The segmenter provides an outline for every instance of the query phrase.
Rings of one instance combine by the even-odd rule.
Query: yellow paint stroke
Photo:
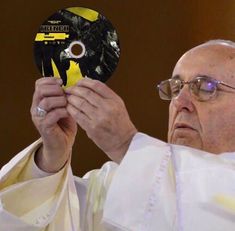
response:
[[[228,210],[235,212],[235,197],[222,195],[216,195],[213,199],[213,201],[217,203],[219,205],[226,209],[230,209]]]
[[[74,62],[75,61],[70,60],[70,67],[68,71],[66,72],[68,77],[67,82],[66,88],[74,85],[80,80],[83,78],[82,74],[80,70],[79,64]]]
[[[64,40],[68,38],[69,38],[69,34],[63,33],[51,33],[47,34],[43,33],[37,33],[35,39],[35,41],[51,41],[60,40]]]
[[[71,60],[70,59],[70,68],[66,71],[67,77],[67,84],[62,88],[66,88],[74,85],[80,80],[83,78],[82,74],[80,70],[79,64]],[[54,77],[59,78],[60,78],[60,75],[57,67],[52,58],[51,60],[53,72]]]
[[[93,21],[97,20],[98,16],[98,12],[95,11],[87,8],[79,7],[69,7],[71,8],[67,8],[66,10],[71,12],[88,20],[93,22]]]

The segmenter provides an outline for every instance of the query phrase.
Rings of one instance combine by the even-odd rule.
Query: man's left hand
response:
[[[124,103],[122,99],[113,91],[103,83],[97,80],[93,80],[85,77],[84,79],[80,80],[77,85],[66,89],[68,103],[67,110],[80,126],[81,128],[85,130],[89,138],[114,161],[119,164],[126,152],[133,137],[137,132],[137,130],[131,121]]]

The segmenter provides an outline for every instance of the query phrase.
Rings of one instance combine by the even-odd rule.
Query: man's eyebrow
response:
[[[198,73],[200,74],[195,75],[193,79],[197,77],[204,77],[209,78],[213,78],[213,77],[208,75],[202,74]],[[173,76],[172,75],[171,79],[181,79],[182,80],[181,76],[178,74]]]
[[[172,76],[171,79],[181,79],[180,75],[177,74],[177,75]]]
[[[211,76],[203,74],[197,74],[196,77],[202,77],[213,78]]]

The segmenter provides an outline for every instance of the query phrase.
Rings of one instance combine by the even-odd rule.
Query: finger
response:
[[[55,77],[43,77],[41,78],[37,80],[36,80],[35,84],[35,88],[42,85],[50,85],[57,84],[62,85],[63,83],[62,79]]]
[[[59,96],[57,97],[48,97],[44,98],[39,102],[38,107],[39,107],[47,111],[48,112],[52,110],[53,109],[58,108],[65,107],[67,103],[66,97],[64,96]]]
[[[49,128],[55,125],[60,119],[68,117],[69,115],[66,109],[67,108],[56,108],[47,113],[45,117],[37,117],[37,122],[39,126],[39,130],[40,130],[44,129]]]
[[[95,112],[97,108],[91,104],[86,100],[80,97],[72,95],[68,96],[67,95],[67,99],[70,104],[74,107],[80,111],[81,111],[85,114],[86,114],[91,120],[94,114],[95,116]]]
[[[37,87],[33,96],[33,100],[32,107],[36,107],[44,97],[62,96],[64,95],[64,92],[60,85],[56,84],[54,85],[41,85],[41,87]]]
[[[88,116],[86,115],[82,112],[76,109],[73,105],[69,104],[68,104],[66,108],[68,112],[72,117],[77,122],[80,127],[86,131],[88,130],[90,122],[91,122]]]
[[[98,94],[92,90],[85,87],[74,86],[74,87],[67,88],[65,91],[67,94],[76,96],[82,98],[86,100],[92,105],[96,107],[101,106],[103,103],[103,98]]]
[[[88,78],[84,78],[78,82],[77,85],[77,86],[81,87],[85,87],[90,89],[92,90],[104,98],[113,98],[116,93],[110,89],[107,85],[97,80],[95,80]]]

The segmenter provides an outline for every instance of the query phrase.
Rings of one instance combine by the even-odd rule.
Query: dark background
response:
[[[1,126],[0,135],[0,166],[4,165],[18,152],[38,138],[39,136],[32,123],[29,111],[33,92],[35,80],[40,77],[39,73],[35,65],[32,50],[35,35],[40,25],[49,16],[60,9],[75,6],[87,7],[95,10],[107,17],[117,29],[121,45],[121,57],[117,69],[107,84],[123,98],[133,121],[139,130],[152,136],[166,140],[168,109],[168,103],[162,102],[158,97],[156,86],[157,82],[170,77],[173,67],[180,56],[188,49],[210,39],[221,38],[235,40],[235,4],[234,0],[223,1],[219,0],[203,1],[187,0],[183,1],[163,0],[128,1],[120,0],[85,0],[81,1],[63,0],[42,0],[38,1],[26,0],[15,0],[13,1],[1,1],[0,26],[0,42],[1,46],[0,59],[0,104],[1,108],[0,119]],[[79,129],[74,149],[72,166],[76,175],[82,175],[90,169],[99,168],[108,158],[89,140],[83,131]]]

